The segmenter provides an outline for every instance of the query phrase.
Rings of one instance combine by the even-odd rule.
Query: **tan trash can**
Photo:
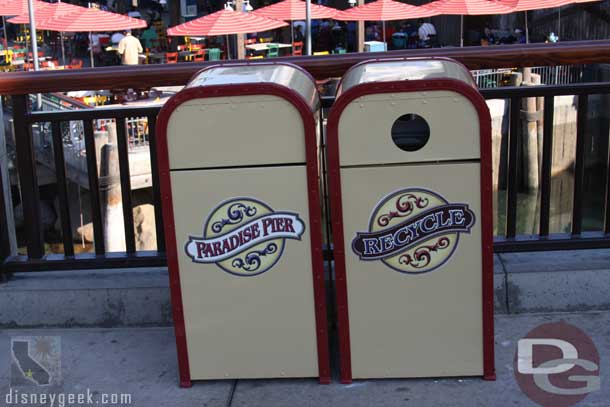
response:
[[[488,109],[469,72],[460,63],[447,59],[394,60],[366,62],[353,67],[344,76],[328,121],[329,180],[333,226],[337,308],[342,383],[355,378],[474,376],[494,379],[493,320],[493,280],[490,121]]]
[[[228,64],[211,67],[198,73],[184,89],[167,102],[158,117],[159,168],[181,386],[190,386],[191,380],[238,378],[315,377],[326,383],[330,382],[321,234],[321,219],[318,170],[319,98],[314,80],[305,72],[292,64]]]

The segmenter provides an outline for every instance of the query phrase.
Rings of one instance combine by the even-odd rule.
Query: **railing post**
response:
[[[44,246],[43,235],[41,227],[41,221],[40,200],[36,168],[35,152],[32,138],[31,125],[26,121],[27,109],[27,95],[14,95],[12,99],[15,144],[17,152],[17,160],[25,229],[27,238],[27,246],[28,256],[33,259],[41,259],[44,255]]]
[[[0,166],[0,282],[5,280],[6,277],[3,265],[5,259],[11,255],[11,249],[8,223],[8,215],[6,211],[5,201],[7,198],[4,193],[3,170],[2,166]]]

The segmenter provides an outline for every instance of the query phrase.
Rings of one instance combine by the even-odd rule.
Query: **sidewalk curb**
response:
[[[11,280],[0,285],[0,328],[73,327],[164,326],[172,324],[167,268],[149,268],[32,273],[16,273]],[[610,309],[610,298],[607,294],[607,289],[610,285],[610,250],[591,250],[495,254],[494,259],[494,306],[496,314],[513,314],[547,312],[568,312]]]

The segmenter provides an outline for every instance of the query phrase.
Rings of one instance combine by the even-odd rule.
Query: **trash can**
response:
[[[271,64],[230,64],[213,66],[198,73],[183,90],[168,101],[159,114],[157,128],[160,179],[173,311],[178,352],[181,386],[188,387],[194,379],[317,377],[324,383],[330,382],[322,244],[318,166],[319,98],[314,81],[307,73],[294,65],[275,63]]]
[[[467,69],[454,60],[438,59],[394,59],[369,61],[352,67],[343,78],[328,120],[329,184],[334,235],[335,284],[339,338],[341,380],[348,383],[354,378],[473,376],[494,379],[493,334],[493,285],[490,117],[487,107]]]

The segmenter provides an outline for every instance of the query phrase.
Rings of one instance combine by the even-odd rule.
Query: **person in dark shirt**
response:
[[[303,34],[301,25],[296,25],[294,28],[294,42],[303,42],[304,40],[304,34]]]

